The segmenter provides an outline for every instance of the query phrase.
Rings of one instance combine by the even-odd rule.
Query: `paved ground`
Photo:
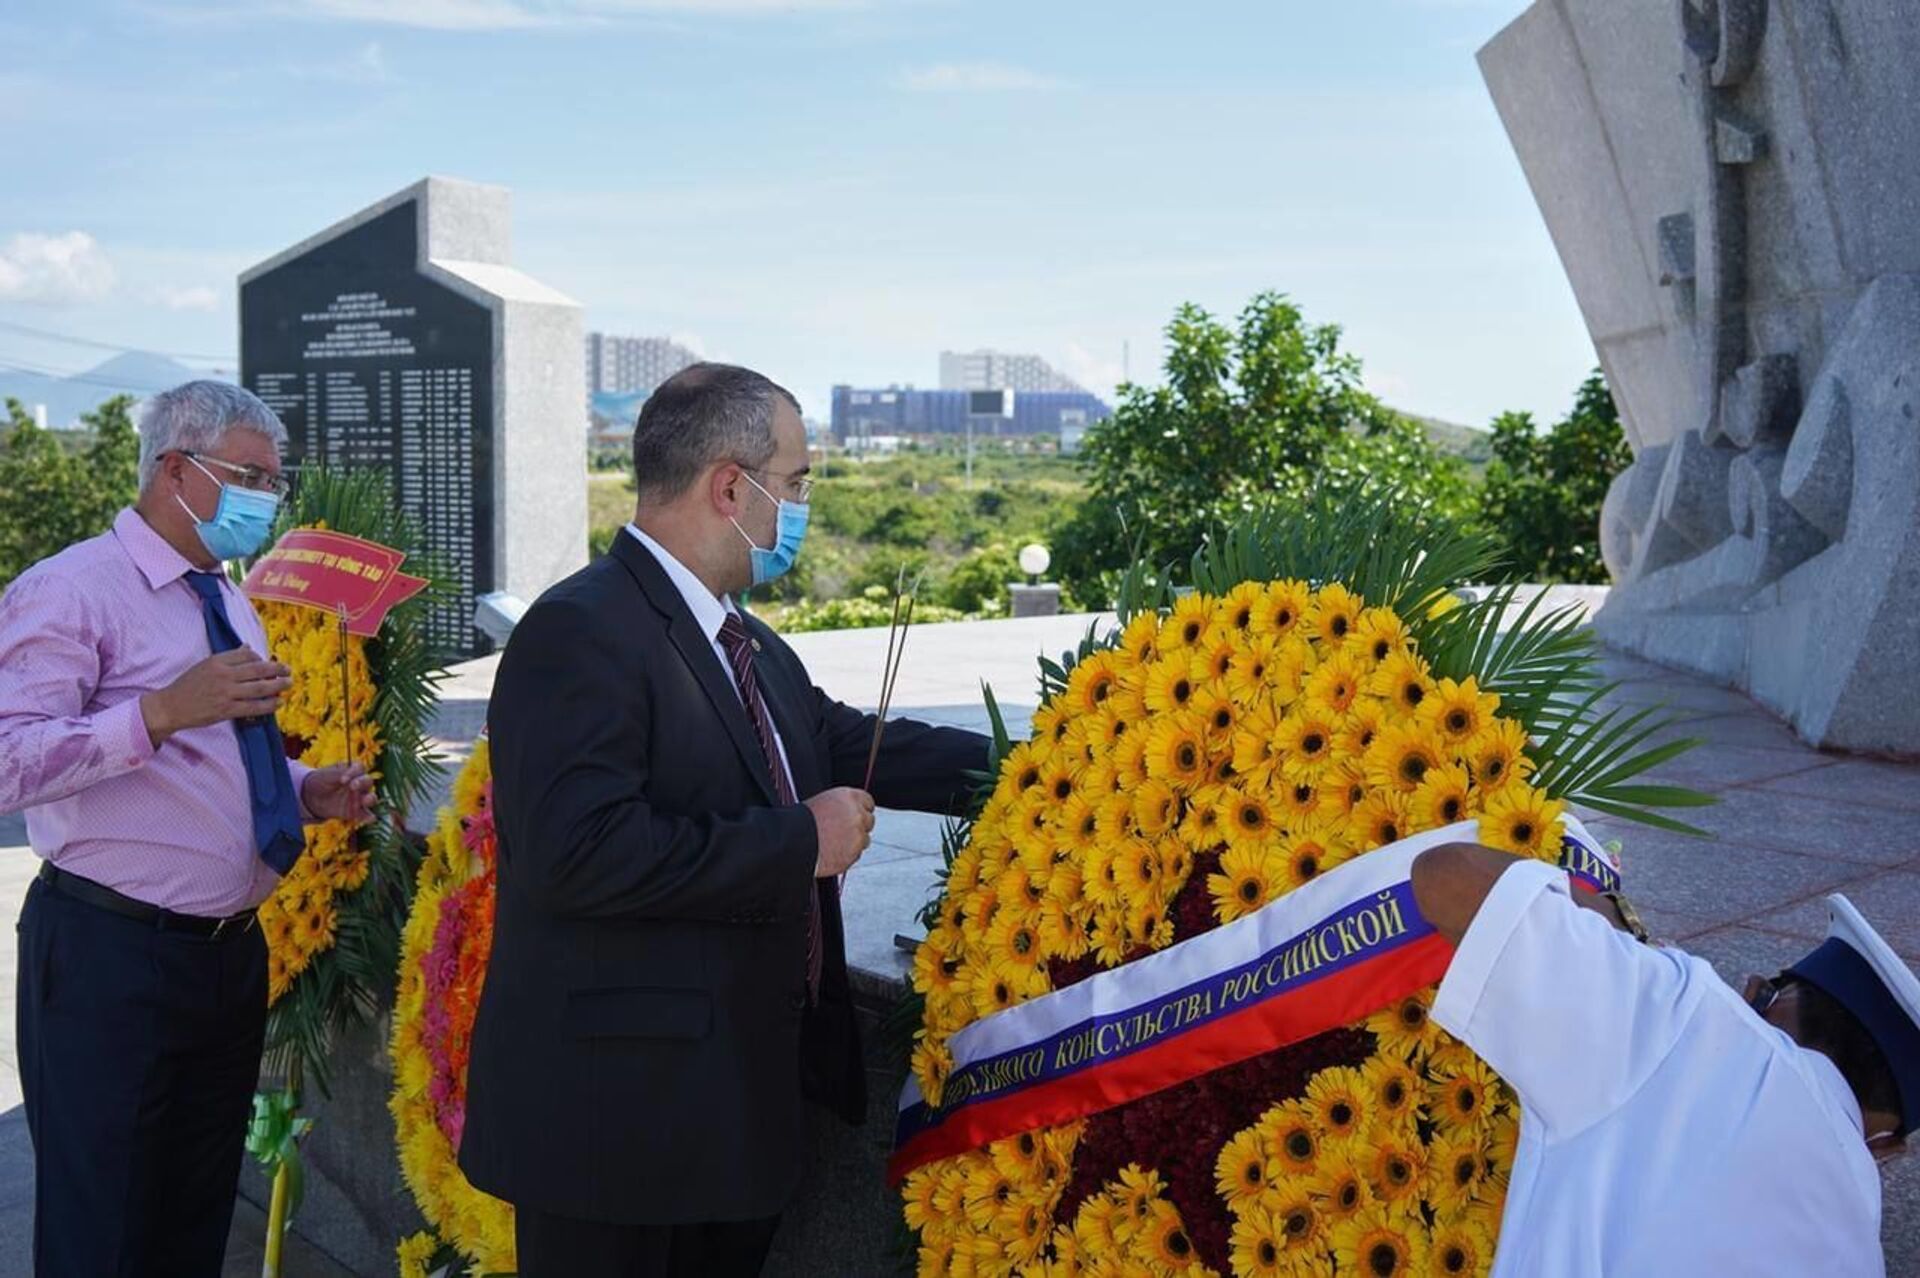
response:
[[[1690,840],[1607,819],[1592,822],[1602,836],[1623,841],[1629,885],[1657,933],[1709,958],[1733,982],[1749,971],[1774,972],[1822,935],[1821,896],[1843,889],[1907,959],[1920,966],[1920,767],[1824,755],[1806,747],[1743,696],[1631,658],[1608,656],[1605,665],[1624,702],[1664,701],[1704,716],[1689,729],[1708,744],[1665,769],[1666,778],[1716,793],[1724,802],[1694,817],[1713,837]],[[906,654],[893,708],[901,714],[985,730],[979,683],[990,680],[1012,724],[1022,723],[1036,702],[1036,654],[1057,655],[1085,632],[1087,617],[916,627]],[[939,821],[919,814],[883,812],[874,846],[847,880],[850,957],[872,982],[897,978],[907,964],[893,937],[914,931],[911,917],[933,883]],[[32,1180],[12,1036],[14,946],[0,943],[0,1278],[26,1273]],[[877,697],[885,633],[871,631],[798,636],[794,644],[823,688],[850,703],[871,706]],[[1886,1184],[1888,1273],[1896,1278],[1920,1278],[1920,1155],[1896,1165]],[[461,756],[482,720],[493,662],[482,660],[459,669],[448,682],[434,734]],[[0,924],[12,920],[34,865],[18,818],[0,818]],[[227,1274],[258,1273],[260,1217],[242,1203]],[[326,1278],[346,1272],[311,1250],[295,1250],[287,1269],[292,1276]]]

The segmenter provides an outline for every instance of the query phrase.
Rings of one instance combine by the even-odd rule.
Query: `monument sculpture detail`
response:
[[[1743,687],[1817,745],[1896,753],[1920,753],[1920,177],[1919,26],[1884,0],[1539,0],[1480,52],[1480,67],[1558,249],[1620,408],[1636,461],[1613,482],[1601,518],[1602,551],[1616,586],[1594,624],[1606,642]]]

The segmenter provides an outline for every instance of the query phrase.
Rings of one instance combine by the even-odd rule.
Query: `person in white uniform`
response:
[[[1678,949],[1648,945],[1631,909],[1571,887],[1564,871],[1468,843],[1425,851],[1413,866],[1413,886],[1421,913],[1457,946],[1431,1017],[1481,1056],[1511,1085],[1522,1105],[1520,1141],[1501,1224],[1493,1278],[1657,1278],[1662,1275],[1818,1278],[1878,1278],[1886,1272],[1880,1238],[1881,1185],[1875,1160],[1899,1151],[1920,1110],[1920,982],[1843,896],[1829,897],[1830,937],[1777,978],[1752,977],[1743,996],[1720,980],[1709,963]]]

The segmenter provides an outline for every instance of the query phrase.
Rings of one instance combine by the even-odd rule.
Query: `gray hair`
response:
[[[157,394],[147,404],[140,425],[139,488],[145,494],[158,471],[160,459],[169,452],[203,452],[212,450],[230,430],[248,430],[267,438],[278,449],[287,444],[287,431],[277,415],[261,399],[238,385],[214,380],[195,380]]]
[[[799,413],[799,403],[791,393],[761,374],[739,366],[701,362],[676,373],[649,395],[639,413],[632,440],[635,483],[641,504],[669,501],[681,495],[714,462],[732,461],[753,469],[765,466],[776,450],[772,429],[776,397],[783,398]]]

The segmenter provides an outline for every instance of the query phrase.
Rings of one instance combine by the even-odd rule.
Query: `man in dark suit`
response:
[[[516,628],[500,665],[489,713],[500,853],[498,907],[491,961],[474,1031],[461,1165],[473,1184],[516,1205],[519,1272],[527,1278],[757,1274],[807,1158],[802,1094],[856,1123],[865,1115],[865,1080],[843,950],[838,880],[868,845],[875,804],[937,812],[957,811],[989,748],[981,735],[906,721],[890,723],[870,794],[861,790],[875,720],[825,696],[777,635],[733,606],[730,596],[789,568],[804,533],[810,484],[804,429],[792,395],[751,370],[703,363],[674,376],[646,401],[633,436],[638,510],[607,556],[546,592]]]

